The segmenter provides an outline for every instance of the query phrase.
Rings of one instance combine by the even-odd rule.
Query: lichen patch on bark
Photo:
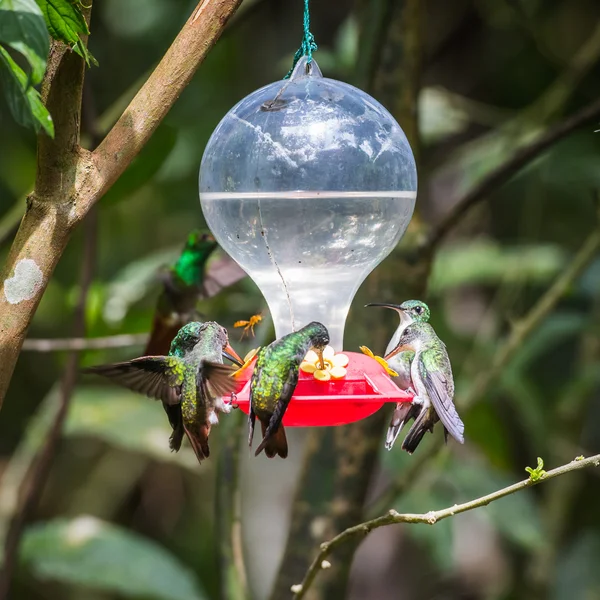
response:
[[[35,297],[38,291],[43,284],[43,273],[35,261],[31,259],[27,258],[19,261],[15,266],[14,273],[12,277],[7,278],[4,282],[4,294],[7,301],[11,304],[17,304],[23,301],[29,300]]]

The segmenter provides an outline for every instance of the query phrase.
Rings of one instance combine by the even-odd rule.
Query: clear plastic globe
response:
[[[387,110],[369,95],[350,85],[323,77],[314,59],[309,65],[304,57],[298,63],[290,79],[268,85],[247,96],[226,114],[208,141],[200,169],[200,199],[206,221],[221,246],[254,279],[269,305],[278,338],[316,319],[328,326],[333,347],[342,350],[344,325],[352,299],[367,275],[391,252],[407,228],[415,205],[417,178],[413,154],[403,131]]]

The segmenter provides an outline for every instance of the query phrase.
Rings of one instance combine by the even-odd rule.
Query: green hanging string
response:
[[[310,64],[312,60],[312,54],[318,48],[313,35],[310,31],[310,19],[309,0],[304,0],[303,36],[301,45],[294,55],[293,63],[291,69],[283,79],[288,79],[291,75],[299,59],[303,56],[307,56],[307,63]]]

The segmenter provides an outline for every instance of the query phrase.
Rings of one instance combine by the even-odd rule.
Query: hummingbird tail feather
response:
[[[433,423],[427,411],[424,409],[416,419],[403,442],[402,449],[411,454],[416,450],[424,435],[428,431],[433,432]]]
[[[267,425],[261,422],[261,426],[263,435],[263,440],[255,452],[255,456],[257,456],[264,450],[267,457],[272,458],[277,455],[285,459],[288,455],[288,445],[284,427],[281,423],[277,429],[267,436]]]
[[[173,429],[173,432],[169,439],[169,446],[172,452],[177,452],[180,450],[184,434],[184,428],[181,422],[177,427]]]
[[[210,432],[210,424],[206,423],[207,424],[198,425],[195,431],[191,430],[184,425],[188,438],[197,458],[200,463],[210,455],[210,451],[208,443],[208,439]]]
[[[388,451],[391,450],[399,434],[409,420],[417,416],[418,412],[420,409],[412,403],[406,402],[400,402],[402,403],[397,403],[387,432],[385,446]]]

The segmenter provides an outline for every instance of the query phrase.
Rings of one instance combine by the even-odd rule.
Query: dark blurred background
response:
[[[160,407],[151,401],[85,378],[76,389],[62,441],[38,508],[24,538],[13,598],[104,600],[123,598],[205,599],[224,597],[217,567],[216,489],[218,457],[223,440],[216,429],[211,437],[212,458],[199,468],[188,445],[176,456],[167,447],[169,426]],[[346,349],[365,344],[381,354],[397,323],[393,312],[362,309],[366,301],[403,301],[406,290],[401,264],[433,223],[439,222],[462,194],[541,131],[600,96],[600,3],[596,0],[430,0],[421,4],[421,88],[418,98],[419,191],[416,216],[399,248],[379,266],[357,294],[346,328]],[[250,92],[285,75],[301,37],[302,1],[246,0],[186,90],[132,166],[100,202],[97,267],[85,308],[88,336],[148,332],[159,288],[155,270],[176,256],[190,228],[204,226],[198,198],[198,167],[207,138],[228,109]],[[500,374],[465,410],[466,445],[452,443],[428,460],[419,459],[442,433],[427,436],[415,455],[381,449],[368,496],[373,500],[421,460],[421,465],[386,507],[405,512],[426,512],[479,496],[525,477],[524,467],[543,457],[548,468],[600,450],[600,260],[594,259],[544,320],[522,341]],[[600,185],[600,135],[593,124],[573,132],[493,192],[460,223],[435,254],[426,290],[434,327],[449,349],[456,381],[458,403],[491,362],[517,320],[527,313],[566,267],[596,223],[596,199]],[[349,586],[340,598],[389,600],[546,598],[568,600],[600,598],[600,470],[575,473],[434,526],[411,525],[382,528],[366,539],[354,557]],[[87,72],[84,111],[102,134],[108,130],[172,41],[196,3],[186,0],[105,0],[94,5],[89,46],[100,64]],[[294,429],[287,461],[250,458],[241,435],[241,526],[249,584],[254,599],[268,598],[282,554],[308,432]],[[22,353],[0,419],[0,521],[11,510],[20,467],[53,410],[66,353]],[[377,98],[376,70],[367,30],[382,26],[390,0],[312,0],[312,29],[320,49],[314,55],[325,75],[368,88]],[[35,136],[14,124],[0,99],[0,260],[4,260],[35,174]],[[84,236],[82,227],[72,239],[45,294],[28,336],[35,338],[67,338],[72,330]],[[266,308],[258,288],[247,278],[199,305],[202,313],[228,326]],[[139,356],[142,346],[84,353],[85,365]],[[237,342],[240,330],[230,333],[240,355],[274,335],[267,317],[253,339]],[[313,520],[315,542],[306,560],[312,558],[320,540],[318,520]],[[81,551],[90,538],[98,539],[92,550]],[[92,144],[88,128],[82,144]]]

